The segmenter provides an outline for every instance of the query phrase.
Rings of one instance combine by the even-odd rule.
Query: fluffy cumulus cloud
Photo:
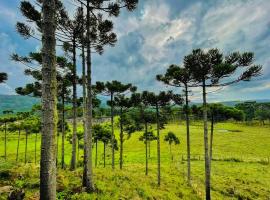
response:
[[[225,53],[233,51],[253,51],[255,54],[256,62],[264,66],[263,76],[262,76],[251,82],[223,88],[215,88],[209,89],[209,99],[212,101],[224,100],[253,99],[270,98],[269,85],[269,78],[270,72],[269,68],[270,62],[268,51],[270,44],[270,19],[267,11],[270,10],[270,2],[267,0],[241,0],[237,1],[231,0],[209,0],[205,1],[195,0],[185,1],[187,0],[140,0],[137,10],[131,13],[124,10],[118,18],[113,19],[115,26],[115,31],[118,36],[118,41],[115,47],[107,47],[105,52],[102,56],[96,55],[93,56],[93,71],[94,81],[101,80],[103,81],[116,79],[125,82],[130,82],[138,86],[140,90],[151,90],[156,91],[170,89],[155,80],[155,74],[164,73],[167,67],[172,63],[181,64],[183,57],[195,48],[218,48]],[[0,14],[1,19],[9,16],[10,20],[3,21],[4,25],[1,22],[1,34],[8,34],[11,28],[2,28],[3,27],[11,27],[10,24],[17,20],[17,5],[13,4],[13,8],[10,4]],[[13,34],[11,43],[15,45],[12,50],[18,50],[18,46],[23,42],[18,37]],[[200,89],[195,89],[192,96],[193,100],[199,101],[201,96]],[[1,45],[1,50],[0,61],[5,54]],[[0,8],[5,8],[4,4],[0,2]],[[8,86],[15,87],[16,83],[11,86],[9,81]],[[23,52],[21,48],[19,50]]]

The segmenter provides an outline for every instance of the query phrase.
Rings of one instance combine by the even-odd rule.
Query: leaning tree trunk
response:
[[[62,135],[62,139],[61,146],[62,144],[61,152],[62,150],[61,155],[61,168],[64,169],[65,167],[65,98],[64,93],[63,91],[62,102],[62,121],[61,119],[62,123],[61,126]]]
[[[159,108],[157,104],[156,107],[156,112],[157,128],[157,182],[160,187],[160,176],[161,178],[160,171],[160,126],[159,122],[160,124],[159,119]]]
[[[114,142],[115,144],[114,127],[114,113],[113,98],[113,93],[111,93],[111,136],[112,152],[112,169],[116,168],[115,167],[115,154],[114,156],[115,147]]]
[[[37,133],[35,133],[35,163],[36,165],[37,157]]]
[[[186,84],[185,87],[185,100],[186,108],[185,112],[186,122],[186,129],[187,145],[187,169],[188,183],[190,186],[191,182],[191,171],[190,154],[190,135],[189,122],[190,124],[189,119],[189,107],[188,92],[188,88]]]
[[[210,171],[211,173],[212,159],[212,155],[213,143],[214,129],[214,115],[212,112],[211,117],[211,128],[210,143]]]
[[[19,149],[20,141],[20,136],[21,132],[19,128],[18,133],[18,140],[17,145],[16,158],[16,163],[18,160]]]
[[[27,162],[27,153],[28,139],[28,132],[29,131],[25,130],[25,165]]]
[[[70,170],[74,170],[76,167],[76,161],[77,137],[77,90],[76,83],[77,85],[76,64],[76,41],[74,37],[73,40],[73,46],[72,44],[73,50],[72,49],[73,59],[73,65],[72,72],[73,76],[72,80],[73,94],[73,103],[72,101],[73,107],[73,125],[72,142],[72,154],[71,161]]]
[[[43,19],[42,24],[42,87],[42,130],[41,149],[40,172],[40,200],[56,200],[56,175],[55,152],[55,138],[57,131],[57,107],[56,109],[57,102],[56,95],[57,91],[56,72],[56,67],[55,48],[56,44],[55,37],[56,23],[55,4],[55,0],[43,0],[42,9],[42,15]]]
[[[123,136],[124,138],[123,133],[123,120],[122,122],[123,115],[123,111],[121,107],[120,109],[120,168],[122,171],[123,163],[123,143],[124,141]]]
[[[147,145],[148,137],[147,138],[148,133],[147,135],[148,129],[148,125],[146,121],[145,122],[145,157],[146,161],[145,159],[146,163],[145,170],[145,175],[148,175],[148,143]]]
[[[204,142],[205,160],[205,188],[206,200],[210,200],[211,199],[210,182],[210,164],[209,157],[208,140],[208,133],[207,116],[207,107],[206,94],[206,90],[205,81],[203,81],[203,112],[204,130]]]
[[[4,149],[4,156],[6,161],[7,159],[7,127],[6,122],[4,123],[5,129],[5,133],[4,138],[5,142],[4,146],[5,144]]]
[[[86,117],[86,124],[85,128],[86,128],[85,134],[84,149],[84,163],[83,182],[83,186],[85,186],[87,191],[89,192],[93,192],[95,188],[94,189],[93,179],[92,158],[92,91],[91,66],[91,51],[90,30],[90,0],[87,0],[87,14],[86,27],[87,35],[86,33],[87,39],[86,37],[87,53],[87,96]]]

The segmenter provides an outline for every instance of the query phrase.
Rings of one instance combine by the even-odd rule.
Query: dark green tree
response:
[[[205,165],[205,180],[206,200],[210,200],[211,198],[210,187],[211,189],[210,178],[211,173],[210,169],[209,148],[208,142],[207,107],[207,95],[206,88],[211,87],[219,87],[231,85],[241,81],[249,81],[252,77],[259,76],[261,73],[262,67],[258,65],[253,65],[254,59],[254,55],[250,52],[242,53],[235,52],[225,56],[217,49],[211,49],[207,51],[204,51],[200,49],[192,50],[192,53],[184,57],[184,67],[189,70],[194,80],[199,83],[202,89],[203,105],[204,136]],[[233,74],[238,73],[238,69],[242,71],[238,77],[234,79],[230,78]]]
[[[192,87],[196,86],[196,83],[192,77],[190,71],[186,68],[175,65],[171,65],[167,70],[165,74],[166,75],[157,75],[157,81],[161,81],[167,85],[169,85],[175,87],[182,87],[184,88],[183,93],[184,91],[185,100],[185,104],[184,109],[186,121],[186,129],[187,149],[187,172],[188,182],[190,186],[191,184],[191,174],[190,153],[190,130],[189,125],[190,127],[189,107],[189,88]]]
[[[0,72],[0,83],[5,83],[5,82],[8,78],[8,77],[7,73],[3,72]]]
[[[170,131],[171,132],[166,133],[168,134],[166,136],[165,134],[164,141],[169,143],[170,148],[170,152],[171,158],[173,161],[173,156],[171,148],[171,145],[174,143],[176,145],[180,144],[180,140],[179,139],[174,133]]]

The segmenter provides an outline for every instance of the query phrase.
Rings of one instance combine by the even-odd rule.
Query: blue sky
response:
[[[148,90],[155,91],[171,89],[156,81],[155,78],[156,74],[163,73],[170,64],[181,64],[183,57],[195,48],[218,48],[225,53],[233,51],[251,51],[255,52],[256,63],[263,65],[263,76],[257,78],[250,82],[240,83],[234,86],[209,90],[209,101],[216,101],[262,99],[270,99],[270,58],[269,54],[270,40],[270,19],[269,15],[270,5],[270,0],[180,0],[139,0],[138,9],[131,13],[124,11],[118,18],[114,19],[116,32],[118,36],[118,41],[116,47],[108,47],[102,56],[93,55],[93,76],[94,81],[118,80],[135,84],[141,90]],[[0,71],[8,72],[9,80],[0,86],[0,94],[15,94],[14,89],[32,80],[24,75],[25,66],[10,61],[10,54],[15,52],[24,55],[31,51],[40,50],[40,44],[33,39],[27,40],[22,39],[15,31],[15,22],[23,20],[18,9],[20,0],[0,0]],[[192,99],[199,102],[201,97],[200,89],[194,89]],[[71,0],[63,0],[64,4],[72,11]]]

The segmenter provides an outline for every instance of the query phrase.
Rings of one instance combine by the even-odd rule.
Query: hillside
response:
[[[14,112],[23,111],[28,111],[31,109],[34,104],[38,104],[41,101],[37,98],[27,96],[11,95],[0,95],[0,114],[2,114],[3,110],[13,110]]]

